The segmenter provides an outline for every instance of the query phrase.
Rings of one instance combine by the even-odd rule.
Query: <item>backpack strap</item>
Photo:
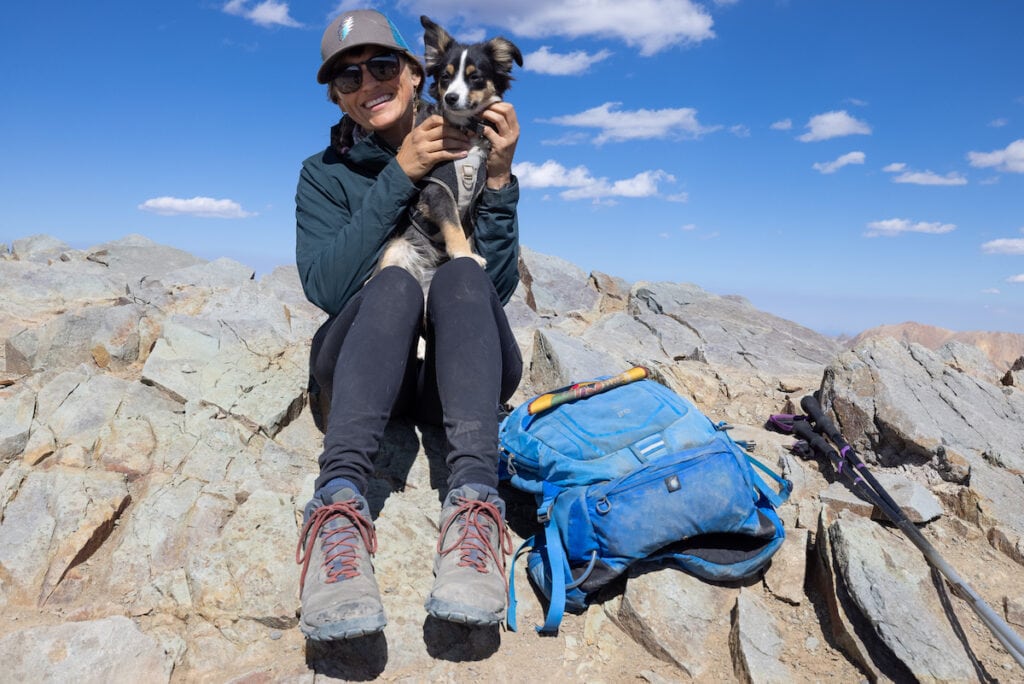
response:
[[[556,521],[552,513],[555,499],[563,489],[546,481],[543,484],[542,502],[538,510],[538,520],[544,527],[545,540],[543,556],[551,576],[550,601],[544,624],[535,628],[541,635],[556,635],[564,613],[566,596],[565,570],[568,564]]]
[[[506,619],[506,624],[509,630],[513,632],[517,631],[517,602],[515,590],[514,579],[515,566],[520,556],[535,545],[536,536],[531,536],[520,545],[513,557],[511,565],[509,569],[509,590],[508,594],[509,598]]]
[[[773,507],[777,508],[787,501],[793,489],[793,483],[789,480],[775,473],[768,467],[753,457],[745,453],[747,460],[758,469],[767,474],[780,487],[780,491],[777,493],[763,481],[756,471],[751,470],[752,480],[756,489],[769,500]]]

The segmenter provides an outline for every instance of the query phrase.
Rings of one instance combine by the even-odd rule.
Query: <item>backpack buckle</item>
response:
[[[553,503],[546,506],[548,507],[538,509],[537,516],[538,522],[545,525],[550,522],[551,518],[551,514],[553,507]]]

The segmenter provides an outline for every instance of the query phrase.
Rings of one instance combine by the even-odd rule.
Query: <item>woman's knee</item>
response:
[[[423,291],[418,281],[407,271],[394,265],[382,270],[371,278],[363,288],[363,306],[369,305],[378,308],[386,308],[404,312],[409,316],[417,319],[422,316],[424,301]]]
[[[483,269],[471,258],[463,257],[443,263],[437,270],[432,280],[429,290],[428,305],[435,303],[447,303],[456,301],[489,303],[493,295],[493,286]]]

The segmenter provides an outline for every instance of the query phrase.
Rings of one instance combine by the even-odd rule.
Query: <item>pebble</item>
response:
[[[816,650],[820,644],[819,640],[812,636],[805,639],[805,646],[807,650],[812,652]]]

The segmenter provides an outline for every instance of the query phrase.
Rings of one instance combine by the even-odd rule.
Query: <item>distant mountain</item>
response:
[[[908,342],[913,342],[934,350],[953,340],[976,346],[984,352],[994,365],[1002,371],[1008,370],[1018,358],[1024,356],[1024,334],[974,331],[966,332],[957,332],[938,327],[911,322],[905,322],[900,324],[879,326],[862,332],[847,343],[851,347],[869,339],[884,337],[889,337]]]

